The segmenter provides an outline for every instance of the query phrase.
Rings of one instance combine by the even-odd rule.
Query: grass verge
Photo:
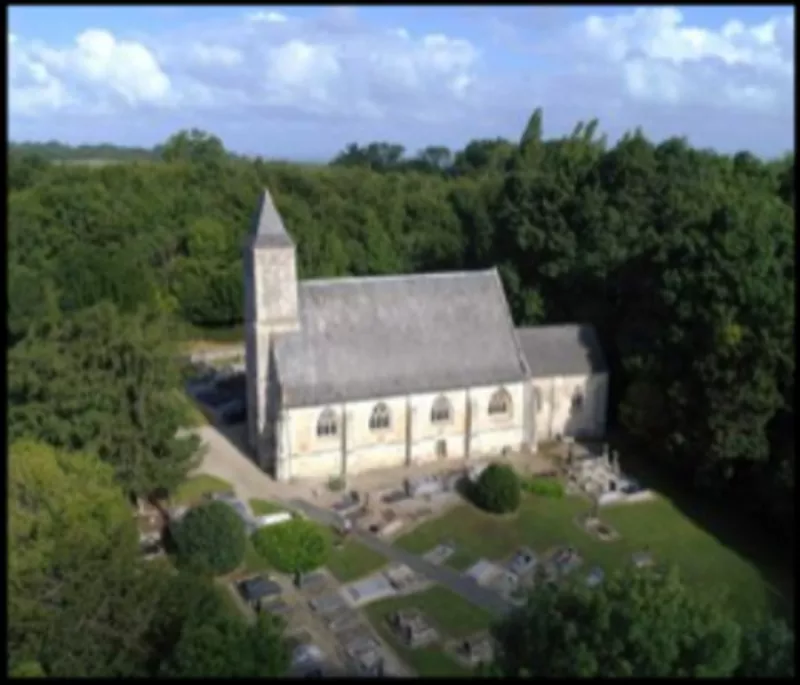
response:
[[[190,478],[177,488],[170,498],[173,504],[187,506],[198,503],[202,500],[204,495],[215,493],[232,493],[234,490],[231,484],[220,478],[206,474],[202,474]]]
[[[341,582],[350,582],[374,572],[386,565],[387,561],[382,555],[354,540],[346,540],[340,548],[332,547],[325,567]]]

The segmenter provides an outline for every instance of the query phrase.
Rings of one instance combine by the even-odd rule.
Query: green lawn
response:
[[[482,630],[487,629],[493,619],[489,614],[467,602],[447,589],[438,586],[426,591],[405,597],[392,598],[367,605],[364,610],[373,625],[381,635],[395,650],[399,656],[421,676],[468,676],[473,674],[454,660],[443,650],[444,641],[453,638],[463,638]],[[405,608],[418,608],[434,623],[441,635],[441,641],[428,648],[408,649],[397,640],[387,624],[387,618],[391,613]]]
[[[380,554],[354,540],[346,540],[339,550],[332,546],[326,566],[331,573],[341,582],[349,582],[367,575],[379,569],[387,564],[387,560]],[[331,533],[332,539],[335,534]]]
[[[218,592],[220,593],[224,605],[230,613],[231,616],[239,618],[251,618],[244,604],[232,595],[233,590],[229,587],[227,582],[218,582],[217,585]]]
[[[249,502],[250,507],[254,515],[257,516],[266,515],[286,511],[290,511],[286,506],[266,500],[260,499],[251,499]]]
[[[268,572],[272,569],[269,564],[255,549],[249,538],[246,543],[244,559],[242,569],[246,574],[255,574]]]
[[[231,484],[224,480],[210,475],[203,474],[190,478],[177,488],[170,498],[173,504],[188,505],[197,503],[207,494],[221,492],[233,493],[233,488]]]
[[[519,513],[509,519],[486,514],[465,503],[401,538],[396,544],[415,553],[423,553],[445,539],[455,541],[458,551],[447,563],[461,571],[482,557],[498,560],[508,556],[520,545],[528,545],[541,554],[553,546],[569,544],[578,549],[585,561],[580,573],[597,564],[610,571],[630,563],[631,553],[648,548],[658,563],[675,563],[687,581],[705,593],[718,591],[727,586],[729,605],[741,616],[766,609],[774,604],[778,591],[767,581],[758,567],[721,543],[683,514],[668,500],[660,498],[647,502],[614,506],[601,510],[601,518],[615,527],[623,537],[615,542],[601,542],[591,537],[574,523],[575,516],[589,509],[588,501],[577,497],[553,499],[524,495]]]

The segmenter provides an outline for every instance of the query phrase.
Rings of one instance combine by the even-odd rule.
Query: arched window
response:
[[[511,415],[512,402],[511,397],[507,391],[503,388],[496,390],[491,397],[488,408],[488,412],[490,416]]]
[[[572,396],[572,410],[575,412],[580,411],[583,407],[585,397],[582,388],[577,385]]]
[[[540,388],[534,386],[533,391],[534,411],[537,413],[543,410],[543,398],[542,393]]]
[[[452,409],[450,401],[445,396],[438,396],[435,400],[432,406],[431,413],[431,422],[434,424],[441,424],[450,422],[452,417]]]
[[[337,435],[338,429],[338,424],[336,414],[332,409],[327,408],[321,412],[318,420],[316,432],[318,437],[333,437]]]
[[[380,401],[374,408],[369,420],[369,426],[370,430],[380,430],[389,428],[390,424],[390,413],[386,404]]]

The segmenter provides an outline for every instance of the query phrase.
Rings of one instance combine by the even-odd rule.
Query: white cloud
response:
[[[287,16],[278,12],[270,11],[258,11],[247,15],[247,20],[254,23],[264,22],[267,23],[283,23],[289,20]]]
[[[544,107],[546,134],[570,130],[577,119],[596,116],[614,132],[641,124],[672,135],[707,129],[715,119],[725,117],[728,128],[750,132],[785,126],[793,117],[794,21],[792,12],[750,23],[736,17],[734,8],[713,27],[692,25],[675,7],[620,9],[616,14],[589,15],[571,24],[569,13],[527,8],[468,10],[482,27],[503,26],[501,43],[491,48],[473,41],[435,25],[432,14],[428,31],[403,27],[401,22],[378,26],[367,24],[353,7],[327,8],[311,18],[289,17],[266,8],[229,20],[179,26],[168,34],[154,32],[132,40],[98,28],[82,32],[71,45],[44,45],[25,36],[9,34],[9,93],[12,121],[59,112],[79,117],[88,113],[115,113],[146,106],[148,112],[216,130],[222,125],[246,131],[259,121],[280,121],[280,126],[350,126],[360,140],[369,124],[381,139],[396,139],[411,131],[438,131],[465,137],[516,135],[534,106]],[[425,139],[433,143],[442,133],[429,133]]]
[[[42,109],[59,110],[65,107],[79,107],[84,104],[88,110],[105,112],[110,106],[109,97],[131,106],[146,104],[165,105],[169,102],[171,80],[161,69],[153,54],[142,44],[131,41],[118,40],[107,30],[90,29],[80,34],[72,47],[61,49],[49,47],[36,42],[24,44],[19,40],[11,42],[10,103],[12,113],[35,114],[37,103]]]
[[[628,95],[633,98],[677,104],[721,99],[733,104],[769,108],[777,99],[777,94],[767,95],[769,90],[785,89],[793,75],[794,56],[791,41],[786,39],[794,31],[794,19],[791,13],[749,27],[737,19],[729,20],[717,30],[686,25],[681,11],[673,7],[640,8],[628,13],[604,17],[592,15],[570,30],[570,40],[579,58],[598,60],[620,71]],[[757,88],[760,94],[748,102],[735,94],[755,93]],[[750,81],[746,84],[736,83],[742,79]]]
[[[274,100],[286,105],[305,100],[308,106],[317,108],[320,102],[329,102],[334,95],[332,87],[342,71],[335,49],[330,46],[314,44],[299,40],[291,40],[269,51],[267,61],[265,91],[270,94]]]
[[[216,65],[226,67],[231,67],[239,65],[244,61],[244,57],[240,51],[226,46],[200,43],[195,43],[191,49],[191,57],[199,66],[209,66]]]

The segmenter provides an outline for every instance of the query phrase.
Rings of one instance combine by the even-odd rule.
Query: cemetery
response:
[[[434,565],[442,565],[456,553],[456,547],[451,541],[446,543],[441,543],[423,555],[423,558]]]
[[[570,546],[579,553],[587,569],[600,568],[604,573],[595,572],[587,582],[591,585],[616,570],[634,563],[633,555],[646,550],[661,564],[678,566],[685,581],[700,587],[723,584],[728,587],[737,612],[761,611],[771,606],[773,591],[760,566],[752,563],[699,524],[681,505],[649,490],[641,490],[645,498],[634,504],[611,506],[596,504],[576,484],[572,496],[548,498],[527,492],[522,493],[519,509],[513,517],[493,516],[465,502],[399,536],[394,544],[412,553],[426,555],[445,542],[457,551],[444,558],[443,565],[471,575],[492,574],[492,564],[499,565],[522,547],[527,547],[540,555],[550,548]],[[715,520],[715,524],[733,538],[739,533],[727,520]],[[588,460],[605,461],[603,446],[597,446]],[[573,450],[573,459],[590,448],[577,445]],[[609,468],[615,473],[617,458],[608,454]],[[563,458],[560,472],[566,481],[569,473]],[[643,556],[635,558],[641,565]]]
[[[407,647],[413,649],[430,645],[439,639],[439,634],[422,612],[415,608],[398,610],[389,616],[388,621],[391,628],[400,641]]]
[[[642,488],[636,480],[625,475],[620,468],[618,454],[610,455],[608,445],[604,444],[600,451],[573,442],[569,446],[566,460],[567,490],[572,494],[581,493],[589,497],[600,506],[617,503],[636,502],[652,499],[653,495],[651,491]]]
[[[346,585],[342,588],[341,593],[347,602],[354,606],[360,606],[396,595],[409,594],[419,591],[429,586],[429,581],[417,574],[408,567],[402,564],[392,564],[383,570]]]
[[[287,638],[291,656],[290,675],[297,677],[311,677],[317,675],[324,675],[328,668],[328,658],[320,647],[313,642],[313,638],[307,630],[301,630]]]
[[[343,609],[340,611],[325,617],[324,621],[326,628],[335,634],[339,634],[343,632],[357,627],[361,624],[362,620],[360,616],[356,611],[349,609]]]
[[[536,552],[529,547],[524,546],[517,549],[514,553],[505,563],[492,561],[487,559],[481,559],[466,570],[465,574],[480,585],[496,592],[508,601],[517,604],[524,599],[524,590],[532,585],[536,571],[539,566],[539,558]],[[554,566],[551,574],[554,578],[557,574]]]
[[[446,647],[448,652],[464,667],[470,669],[474,669],[483,663],[487,663],[491,662],[494,652],[494,645],[491,637],[485,630],[464,639],[458,640],[452,640],[448,642]]]
[[[392,539],[460,502],[459,484],[466,479],[476,478],[486,465],[475,465],[469,469],[459,468],[440,473],[406,478],[396,485],[371,492],[349,491],[330,504],[329,508],[342,522],[342,530],[356,527],[387,539]]]
[[[578,526],[583,530],[598,540],[604,542],[611,542],[619,539],[620,535],[614,528],[600,519],[595,507],[591,512],[579,514],[575,519]]]
[[[349,584],[342,588],[342,594],[345,599],[354,606],[361,606],[369,602],[387,598],[395,595],[397,591],[387,577],[382,573],[377,573]]]
[[[279,597],[283,591],[280,584],[261,575],[259,575],[240,581],[237,585],[238,591],[243,600],[250,606],[257,610],[261,609],[268,605],[270,601]]]
[[[468,659],[459,659],[456,654],[458,644],[487,630],[492,621],[492,616],[441,586],[435,586],[416,594],[396,597],[370,604],[365,608],[365,612],[372,624],[403,661],[413,668],[420,677],[435,676],[466,676],[473,672],[473,668]]]
[[[595,587],[601,584],[605,577],[605,573],[602,568],[595,566],[590,570],[585,579],[586,585],[590,587]]]
[[[545,567],[555,579],[562,578],[568,575],[578,568],[583,564],[583,559],[576,549],[570,546],[556,548],[545,562]]]

